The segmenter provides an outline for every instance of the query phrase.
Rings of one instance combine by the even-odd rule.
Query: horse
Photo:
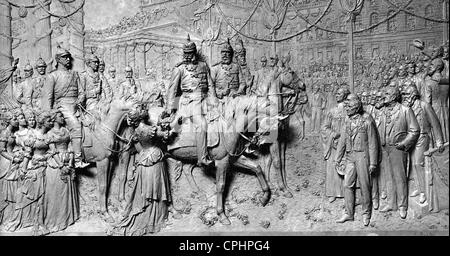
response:
[[[257,110],[266,107],[263,105],[258,106],[258,101],[256,96],[246,96],[244,95],[228,100],[224,107],[224,111],[219,111],[218,116],[215,122],[211,122],[208,126],[208,137],[218,136],[217,140],[212,143],[208,143],[209,154],[215,163],[216,173],[216,209],[219,220],[223,225],[230,225],[231,223],[224,211],[224,202],[223,195],[226,183],[226,173],[231,166],[247,169],[255,173],[264,194],[259,199],[262,205],[265,206],[270,198],[270,189],[261,168],[255,160],[250,158],[243,154],[245,147],[239,147],[247,142],[242,133],[247,132],[251,122],[255,121]],[[195,141],[195,133],[182,128],[178,136],[179,141],[168,145],[168,151],[169,157],[182,162],[190,164],[197,161],[198,156]],[[164,110],[160,107],[149,108],[150,119],[158,120],[158,114]],[[191,143],[182,143],[183,140],[189,140]],[[186,124],[189,125],[189,118]],[[198,187],[195,188],[200,191]]]
[[[110,164],[113,153],[119,153],[114,149],[118,138],[120,137],[117,132],[124,119],[126,113],[136,106],[136,101],[130,100],[129,96],[126,97],[114,98],[109,105],[106,105],[106,111],[103,113],[92,113],[83,108],[84,115],[88,115],[90,120],[92,120],[89,127],[83,126],[83,151],[86,162],[95,164],[97,185],[98,201],[98,211],[101,217],[105,218],[109,223],[114,221],[108,211],[107,200]]]

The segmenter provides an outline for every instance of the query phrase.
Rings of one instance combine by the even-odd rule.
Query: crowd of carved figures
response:
[[[1,108],[0,159],[0,220],[3,230],[11,232],[31,227],[37,236],[64,230],[80,218],[80,210],[77,177],[79,171],[90,166],[97,168],[99,214],[111,223],[111,217],[108,213],[106,193],[109,173],[113,167],[124,173],[131,185],[122,218],[114,223],[112,233],[124,235],[141,235],[161,231],[169,217],[183,218],[172,202],[172,191],[166,161],[169,157],[194,166],[216,169],[217,213],[222,224],[231,224],[224,211],[223,191],[226,185],[226,172],[236,167],[247,168],[255,173],[263,192],[260,200],[263,207],[272,195],[262,168],[272,167],[277,174],[277,188],[285,198],[294,197],[287,185],[287,172],[285,158],[286,138],[282,136],[292,117],[297,117],[300,125],[297,130],[304,139],[306,119],[312,132],[322,142],[326,173],[325,188],[329,203],[337,203],[336,198],[344,198],[345,214],[337,219],[338,223],[354,220],[356,190],[360,191],[359,201],[362,206],[363,225],[369,225],[373,210],[397,211],[403,220],[408,214],[408,197],[418,197],[420,204],[427,205],[429,211],[439,212],[438,192],[432,181],[436,179],[430,158],[435,151],[443,152],[448,143],[449,130],[448,117],[448,44],[427,49],[418,39],[414,43],[421,53],[414,56],[389,56],[375,59],[357,75],[355,92],[350,92],[347,83],[347,67],[338,65],[314,65],[307,69],[297,70],[289,65],[291,56],[262,56],[258,70],[250,70],[247,64],[245,47],[239,39],[234,47],[227,40],[221,45],[219,62],[211,65],[203,61],[194,43],[188,38],[182,49],[182,61],[173,68],[170,80],[165,86],[155,83],[144,84],[134,79],[132,68],[128,66],[122,71],[90,54],[86,54],[86,70],[82,72],[72,70],[72,54],[59,45],[55,57],[56,66],[50,67],[41,59],[37,60],[34,67],[28,64],[23,67],[23,77],[18,77],[17,60],[12,67],[0,70],[2,84],[12,78],[15,106],[4,103]],[[116,168],[110,159],[117,154],[120,159]],[[271,153],[263,155],[264,146]]]

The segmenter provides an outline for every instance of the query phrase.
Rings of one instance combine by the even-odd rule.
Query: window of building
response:
[[[409,30],[415,30],[416,28],[416,18],[413,16],[409,14],[405,14],[406,16],[406,20],[405,25],[406,23],[406,29]],[[412,7],[407,8],[408,11],[414,13],[414,8]]]
[[[387,31],[390,32],[394,32],[396,31],[398,27],[397,20],[397,15],[387,21]],[[387,15],[388,17],[392,16],[395,12],[394,10],[390,10]]]
[[[371,26],[379,22],[378,13],[375,12],[371,14],[370,17],[370,26]],[[378,31],[378,27],[374,27],[376,28],[371,29],[372,34],[373,33]]]

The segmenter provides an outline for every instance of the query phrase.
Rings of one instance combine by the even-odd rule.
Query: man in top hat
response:
[[[173,71],[172,78],[169,84],[167,92],[167,100],[166,109],[163,114],[168,115],[173,115],[176,111],[178,116],[191,119],[196,129],[196,138],[198,161],[198,165],[203,166],[208,166],[214,162],[209,159],[207,145],[207,124],[203,107],[203,101],[208,96],[217,99],[211,78],[210,71],[206,63],[199,60],[196,45],[188,36],[187,41],[183,47],[183,61],[176,65]],[[181,95],[178,100],[179,91]]]
[[[246,88],[245,89],[245,93],[249,94],[252,87],[252,86],[254,78],[250,71],[250,69],[247,64],[246,59],[246,49],[243,44],[242,38],[238,38],[236,43],[235,52],[237,62],[240,66],[241,71],[243,76]]]
[[[33,87],[32,104],[33,108],[40,108],[41,106],[42,90],[44,86],[47,75],[46,74],[47,65],[45,61],[40,57],[37,61],[35,67],[35,68],[37,72],[36,76],[33,79]]]
[[[95,110],[97,106],[102,92],[103,86],[98,72],[99,66],[99,61],[98,57],[93,54],[89,54],[86,58],[86,70],[80,74],[80,80],[82,88],[84,88],[86,101],[85,104],[86,106],[86,110],[90,111]]]
[[[86,98],[85,91],[80,81],[80,78],[77,72],[72,70],[73,64],[72,66],[73,59],[71,53],[67,50],[58,45],[55,58],[57,63],[56,70],[48,74],[47,78],[44,85],[43,94],[41,105],[44,110],[57,109],[62,113],[66,122],[66,125],[70,133],[71,140],[74,153],[75,163],[75,168],[85,168],[88,164],[84,163],[82,159],[81,142],[82,137],[81,128],[81,124],[77,117],[77,113],[78,106],[83,104]]]
[[[19,85],[18,83],[18,88],[16,88],[16,96],[17,100],[21,105],[24,108],[28,108],[32,107],[33,84],[33,68],[28,62],[24,68],[24,79]]]
[[[223,45],[221,49],[221,61],[213,65],[211,69],[211,79],[212,79],[217,98],[222,99],[229,97],[233,97],[237,95],[241,95],[245,94],[246,83],[239,65],[232,62],[233,58],[233,49],[230,44],[228,39]]]

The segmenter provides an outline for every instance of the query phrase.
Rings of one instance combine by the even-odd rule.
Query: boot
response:
[[[370,221],[370,217],[367,215],[363,215],[363,225],[367,227],[368,225],[369,227]]]
[[[75,164],[75,168],[81,169],[86,167],[89,166],[89,163],[87,163],[83,162],[83,160],[81,150],[81,138],[72,138],[72,142],[75,154],[74,155]]]
[[[425,193],[420,193],[419,200],[420,203],[423,204],[425,203],[427,199]]]
[[[201,166],[208,166],[212,164],[214,162],[213,161],[209,159],[208,155],[207,146],[207,141],[206,132],[203,130],[196,133],[197,152],[198,158],[198,165]]]
[[[74,157],[75,161],[75,165],[74,167],[78,169],[86,168],[88,165],[89,167],[89,163],[87,163],[83,162],[82,155],[81,153],[76,153]]]

